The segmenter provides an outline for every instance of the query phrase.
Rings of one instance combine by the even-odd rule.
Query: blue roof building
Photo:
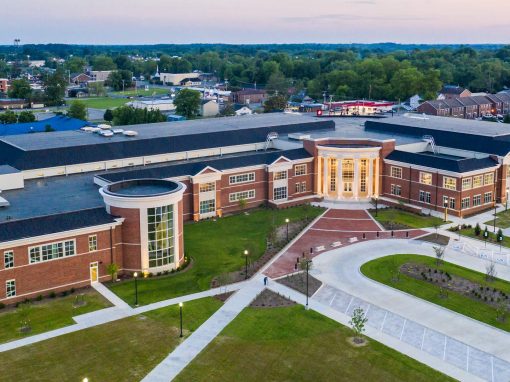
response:
[[[59,115],[40,121],[24,123],[6,124],[0,124],[0,136],[25,134],[28,133],[45,132],[48,125],[55,131],[64,131],[77,130],[85,126],[94,126],[94,125],[82,120],[61,115]]]

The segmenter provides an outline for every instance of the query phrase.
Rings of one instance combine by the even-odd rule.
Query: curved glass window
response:
[[[149,266],[150,268],[162,266],[174,262],[174,241],[173,218],[173,205],[154,208],[150,208],[147,210],[148,220],[148,238]]]

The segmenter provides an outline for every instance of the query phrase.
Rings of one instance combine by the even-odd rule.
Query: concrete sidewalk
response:
[[[143,379],[144,382],[167,382],[173,379],[225,328],[244,308],[248,306],[255,297],[265,288],[261,277],[255,277],[246,284],[237,292],[229,298],[221,308],[185,340]]]

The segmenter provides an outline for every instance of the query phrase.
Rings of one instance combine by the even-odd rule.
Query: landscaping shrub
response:
[[[480,223],[477,223],[474,229],[474,233],[477,237],[478,236],[481,234],[481,228],[479,224]]]
[[[49,297],[53,299],[54,298],[56,297],[56,294],[53,290],[49,295]]]

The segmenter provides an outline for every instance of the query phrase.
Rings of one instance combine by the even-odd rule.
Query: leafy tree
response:
[[[107,109],[104,114],[103,119],[106,121],[111,122],[113,119],[114,118],[113,113],[111,109]]]
[[[270,76],[267,82],[266,89],[270,92],[277,94],[286,95],[290,86],[290,84],[288,80],[282,73],[278,71],[270,75]]]
[[[76,118],[82,120],[86,120],[87,116],[87,107],[85,103],[81,101],[72,101],[70,105],[67,115],[72,118]]]
[[[8,92],[8,96],[11,98],[29,99],[31,95],[32,91],[30,87],[30,83],[25,79],[16,79],[11,82]]]
[[[360,306],[359,308],[354,309],[351,320],[349,322],[354,333],[355,337],[355,343],[364,343],[363,335],[368,318],[366,318],[364,310]]]
[[[47,76],[44,81],[45,97],[45,103],[50,106],[58,106],[62,105],[65,94],[67,82],[64,73],[61,69],[57,69],[54,73]]]
[[[506,114],[504,117],[504,118],[503,122],[507,124],[510,124],[510,114]]]
[[[443,246],[433,246],[434,254],[435,252],[436,261],[436,265],[439,266],[442,264],[442,259],[443,261],[445,251],[445,247]]]
[[[119,266],[115,263],[110,263],[109,265],[108,263],[107,270],[108,273],[111,277],[113,282],[114,281],[115,281],[117,277],[118,269],[119,271]]]
[[[227,103],[221,113],[222,116],[234,116],[236,115],[234,107],[231,103]]]
[[[27,123],[36,121],[36,118],[32,111],[23,111],[19,113],[18,118],[18,122],[21,123]]]
[[[0,123],[5,124],[9,124],[16,123],[18,118],[16,114],[12,110],[8,110],[2,114],[0,114]]]
[[[174,103],[176,107],[176,114],[186,117],[188,119],[194,119],[198,115],[200,106],[201,98],[200,92],[194,90],[188,89],[184,89],[179,92],[175,98]]]
[[[98,81],[94,82],[90,82],[87,86],[89,91],[89,95],[101,96],[105,96],[106,94],[106,90],[103,83]]]
[[[116,71],[113,71],[109,76],[105,84],[110,87],[117,91],[126,89],[132,86],[132,76],[133,78],[132,72],[125,70],[120,70]]]
[[[116,70],[116,66],[112,58],[108,56],[104,55],[98,55],[100,56],[95,56],[92,61],[93,70],[100,71]]]
[[[67,71],[68,69],[70,73],[82,73],[84,70],[87,64],[86,60],[84,58],[76,56],[74,56],[70,58],[65,62],[65,67]]]
[[[114,125],[132,125],[137,124],[152,123],[163,122],[167,120],[166,116],[158,109],[143,109],[135,108],[131,106],[121,106],[113,111],[113,121]]]
[[[46,124],[45,126],[45,130],[43,131],[48,132],[54,132],[55,130],[50,124]]]
[[[287,98],[283,95],[277,95],[269,97],[265,102],[264,105],[264,112],[267,113],[279,111],[283,111],[287,105]]]

